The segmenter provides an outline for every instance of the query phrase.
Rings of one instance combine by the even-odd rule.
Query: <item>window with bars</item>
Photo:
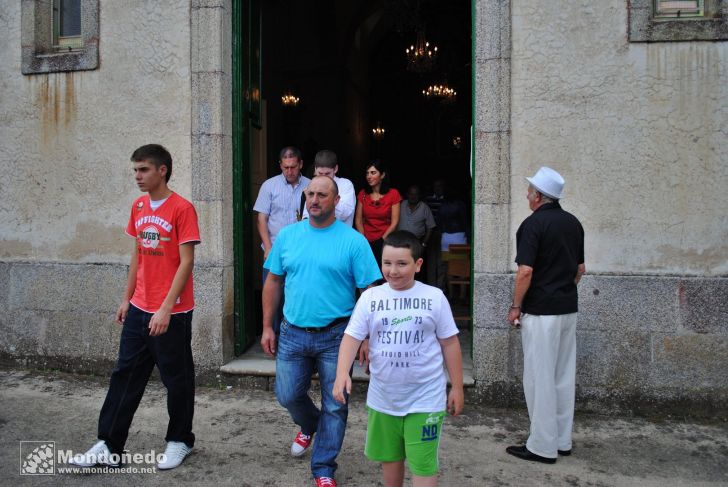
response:
[[[655,0],[655,18],[669,18],[673,19],[680,18],[703,17],[705,13],[704,8],[704,0]]]
[[[628,0],[627,5],[629,14],[628,37],[630,42],[674,42],[697,41],[715,41],[728,40],[728,0]]]
[[[89,70],[97,69],[99,65],[99,0],[21,0],[21,69],[23,74],[30,75],[47,73]]]
[[[53,21],[54,47],[61,49],[69,49],[80,48],[84,45],[81,33],[81,0],[53,0]]]

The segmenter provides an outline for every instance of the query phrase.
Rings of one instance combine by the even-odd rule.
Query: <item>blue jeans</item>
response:
[[[309,435],[316,433],[311,460],[311,469],[314,477],[333,477],[337,466],[336,459],[343,443],[348,413],[347,405],[340,404],[333,397],[332,391],[335,380],[339,348],[347,322],[342,323],[327,330],[317,333],[309,333],[290,324],[284,319],[281,324],[276,363],[276,395],[281,405],[289,411],[294,422],[300,426],[303,433]],[[320,410],[314,403],[308,394],[314,369],[318,371],[321,388],[322,402]]]

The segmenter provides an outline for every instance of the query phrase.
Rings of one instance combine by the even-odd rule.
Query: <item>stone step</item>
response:
[[[241,376],[262,377],[275,377],[275,360],[264,353],[259,343],[240,356],[235,358],[220,368],[220,371],[225,374]],[[464,349],[463,358],[463,369],[464,387],[470,387],[474,386],[474,381],[472,371],[472,361],[470,357],[469,350]],[[368,382],[369,377],[359,365],[357,360],[355,362],[353,372],[353,380],[360,382]]]

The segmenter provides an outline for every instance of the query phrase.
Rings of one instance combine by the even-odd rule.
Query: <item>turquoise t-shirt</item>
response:
[[[351,315],[356,301],[355,288],[365,288],[382,276],[369,245],[364,236],[338,220],[328,227],[321,229],[312,226],[309,219],[282,228],[263,266],[272,273],[285,277],[285,294],[284,315],[287,320],[295,325],[307,327],[322,327],[337,318]]]

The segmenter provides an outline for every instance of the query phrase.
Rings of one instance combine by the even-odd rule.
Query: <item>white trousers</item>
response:
[[[557,450],[570,450],[572,446],[572,431],[574,410],[576,347],[575,333],[577,320],[577,313],[562,315],[536,315],[524,314],[521,318],[521,328],[524,362],[523,385],[530,421],[530,433],[526,446],[528,450],[538,455],[549,458],[557,458]]]

